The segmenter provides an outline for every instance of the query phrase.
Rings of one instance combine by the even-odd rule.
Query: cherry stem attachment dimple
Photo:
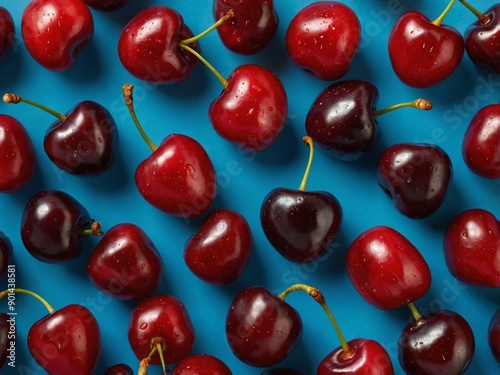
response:
[[[419,98],[415,100],[410,102],[406,102],[398,104],[382,109],[378,110],[374,110],[373,114],[374,114],[375,117],[388,113],[401,108],[407,107],[411,107],[422,110],[429,110],[433,107],[431,102],[427,100],[422,98]]]
[[[422,318],[422,316],[419,312],[418,310],[413,303],[414,302],[410,302],[409,304],[408,302],[408,307],[409,307],[415,320],[417,321]]]
[[[91,224],[90,228],[86,229],[79,229],[78,232],[79,236],[103,236],[102,227],[101,223],[96,221],[91,221]]]
[[[314,144],[313,139],[309,136],[304,136],[303,138],[303,142],[307,145],[309,146],[309,150],[310,150],[308,163],[304,174],[303,178],[299,187],[299,190],[304,191],[305,191],[310,172],[314,155]]]
[[[479,20],[482,25],[486,25],[491,22],[491,19],[483,13],[481,12],[470,4],[470,3],[464,0],[459,0],[462,4],[474,14]]]
[[[282,293],[277,296],[284,301],[287,296],[292,292],[300,290],[305,292],[315,300],[323,309],[327,315],[334,328],[339,339],[342,347],[343,353],[344,358],[352,356],[354,349],[350,348],[345,338],[342,333],[338,324],[326,302],[325,298],[319,289],[310,286],[305,284],[295,284],[285,289]]]
[[[156,151],[157,147],[147,135],[144,131],[136,115],[134,107],[133,94],[133,90],[134,86],[130,84],[124,84],[122,87],[123,96],[128,109],[135,125],[142,137],[153,152]]]
[[[24,289],[20,288],[15,288],[13,289],[8,289],[1,292],[0,293],[0,299],[3,298],[9,294],[14,293],[20,293],[27,294],[39,300],[45,307],[51,315],[55,310],[46,300],[39,295],[29,290]]]
[[[454,4],[456,0],[451,0],[447,7],[445,9],[438,18],[437,18],[433,21],[432,22],[434,25],[439,26],[441,25],[444,19]]]
[[[11,93],[7,93],[3,95],[3,99],[4,103],[11,104],[17,104],[21,102],[31,105],[44,111],[54,116],[60,120],[61,121],[63,121],[68,117],[58,112],[53,110],[50,108],[39,103],[33,101]]]
[[[227,80],[200,54],[197,51],[190,47],[186,45],[182,44],[179,43],[179,46],[192,54],[200,60],[216,77],[225,89],[227,86]]]
[[[188,45],[194,43],[209,33],[214,30],[225,22],[235,17],[235,13],[231,8],[228,13],[222,17],[208,28],[202,32],[195,36],[179,41],[179,44],[184,45]]]

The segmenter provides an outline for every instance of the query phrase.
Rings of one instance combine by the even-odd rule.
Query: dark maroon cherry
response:
[[[130,0],[84,0],[85,3],[89,6],[95,9],[102,11],[114,11],[119,9],[126,5],[129,1]]]
[[[380,155],[377,167],[377,176],[379,185],[392,199],[394,205],[399,212],[408,217],[416,219],[425,218],[436,212],[443,202],[451,185],[452,175],[452,166],[450,158],[444,150],[438,146],[429,144],[421,144],[403,143],[390,146]]]
[[[213,14],[215,19],[218,20],[230,11],[234,11],[234,15],[230,20],[217,27],[217,31],[222,42],[228,49],[236,53],[247,55],[253,54],[261,50],[268,45],[276,33],[278,27],[279,21],[278,15],[274,7],[273,0],[254,0],[250,1],[232,0],[213,0]]]
[[[99,224],[91,219],[87,210],[75,198],[64,192],[53,190],[43,190],[32,196],[25,206],[21,217],[21,237],[24,245],[30,254],[39,260],[50,263],[66,261],[78,257],[82,251],[84,237],[88,235],[102,235]]]
[[[13,264],[13,250],[12,245],[8,237],[4,233],[0,231],[0,283],[4,281],[7,277],[8,266]]]
[[[110,367],[105,371],[104,375],[134,375],[134,373],[131,367],[126,364],[117,364]]]
[[[7,361],[7,357],[9,356],[10,341],[15,337],[9,337],[10,328],[10,324],[9,320],[13,319],[4,313],[0,313],[0,371],[4,367]]]
[[[227,313],[225,333],[230,349],[238,359],[249,365],[259,367],[272,366],[282,361],[295,349],[302,335],[302,321],[297,311],[277,296],[262,287],[255,286],[243,289],[233,300]]]
[[[177,363],[171,374],[174,375],[232,375],[232,373],[228,366],[221,360],[214,356],[206,354],[196,354],[185,357]]]
[[[0,58],[7,54],[12,48],[12,43],[14,38],[15,32],[15,28],[13,19],[9,11],[4,7],[0,6]]]
[[[496,360],[500,363],[500,307],[494,314],[491,319],[488,328],[488,343],[491,351]]]

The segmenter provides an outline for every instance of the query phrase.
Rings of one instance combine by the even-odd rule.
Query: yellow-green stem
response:
[[[445,9],[438,18],[435,19],[432,23],[437,26],[440,26],[442,23],[444,19],[454,4],[456,0],[451,0],[447,7]]]
[[[1,292],[0,293],[0,299],[13,292],[16,293],[20,293],[27,294],[37,299],[43,304],[50,314],[51,314],[55,311],[53,307],[43,298],[39,295],[29,290],[24,289],[20,288],[16,288],[12,290],[5,290]]]
[[[143,129],[136,115],[134,107],[133,98],[133,85],[129,84],[124,84],[122,88],[124,99],[133,121],[135,125],[142,137],[153,152],[156,151],[157,147],[147,135]]]
[[[325,299],[323,295],[319,289],[310,286],[305,284],[294,284],[277,296],[281,299],[284,300],[291,292],[300,290],[305,292],[315,300],[324,310],[333,326],[340,341],[343,352],[347,355],[351,349],[342,333],[338,324],[327,304]]]
[[[48,107],[41,104],[25,98],[19,96],[11,93],[7,93],[3,95],[3,101],[8,104],[10,103],[13,104],[17,104],[20,102],[31,105],[44,111],[54,116],[60,120],[60,121],[64,121],[65,120],[67,116],[64,115],[56,111],[55,111]]]
[[[373,111],[375,117],[379,116],[398,109],[406,107],[411,107],[422,110],[428,110],[432,109],[432,105],[430,101],[427,100],[422,98],[419,98],[415,100],[410,102],[406,102],[394,105],[383,109]]]
[[[314,155],[314,143],[311,137],[307,136],[303,136],[303,142],[307,145],[309,146],[309,150],[310,150],[308,163],[304,174],[303,178],[299,187],[299,190],[304,191],[305,191],[310,172]]]
[[[186,45],[188,45],[194,43],[217,28],[218,27],[225,22],[233,18],[235,14],[233,10],[231,9],[226,15],[222,17],[216,22],[204,31],[193,37],[186,39],[180,41],[179,44]]]
[[[81,236],[103,236],[104,233],[103,233],[101,229],[102,227],[100,223],[96,221],[92,221],[91,223],[91,227],[87,229],[79,229],[77,233]]]
[[[419,312],[415,306],[411,301],[408,305],[408,306],[410,309],[415,320],[418,320],[422,318],[422,316]]]
[[[182,44],[177,44],[183,49],[187,50],[189,52],[199,59],[216,77],[225,89],[227,86],[227,81],[210,63],[194,49],[186,45]]]
[[[459,0],[462,4],[474,14],[479,20],[482,25],[487,25],[490,21],[491,23],[491,19],[471,5],[470,3],[464,0]]]

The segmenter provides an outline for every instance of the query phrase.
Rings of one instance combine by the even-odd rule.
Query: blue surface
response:
[[[489,319],[500,304],[499,291],[468,286],[455,280],[445,266],[442,247],[443,231],[454,215],[468,208],[485,208],[500,218],[500,181],[482,179],[468,170],[461,159],[460,147],[464,132],[473,114],[482,106],[499,101],[500,77],[481,74],[465,55],[460,66],[450,78],[433,88],[421,90],[406,87],[397,79],[390,66],[387,50],[387,40],[391,25],[404,10],[417,9],[436,19],[448,1],[374,0],[345,2],[358,14],[363,30],[362,45],[346,78],[366,79],[380,88],[379,108],[422,96],[434,102],[434,110],[427,112],[405,109],[378,118],[382,136],[377,147],[358,162],[341,162],[317,150],[308,186],[309,190],[330,190],[342,204],[345,216],[334,251],[324,261],[298,266],[285,260],[268,243],[259,224],[259,207],[265,195],[276,186],[298,187],[308,155],[307,147],[301,143],[307,110],[316,96],[329,82],[320,81],[297,68],[286,55],[284,37],[288,23],[297,12],[312,1],[298,0],[277,0],[275,5],[280,17],[279,30],[273,41],[265,50],[254,56],[238,56],[225,49],[215,32],[200,41],[204,56],[225,76],[240,64],[251,62],[261,64],[275,72],[282,80],[289,96],[289,124],[277,143],[271,149],[255,156],[243,153],[216,135],[209,122],[207,112],[209,104],[221,91],[220,83],[200,64],[186,82],[172,86],[152,87],[134,79],[121,66],[116,49],[118,37],[125,24],[140,10],[149,5],[164,3],[178,10],[195,34],[213,22],[210,1],[135,1],[115,14],[94,12],[95,38],[82,52],[76,64],[66,73],[53,73],[37,65],[25,49],[20,36],[21,14],[28,0],[3,2],[11,12],[16,23],[17,43],[15,51],[0,63],[0,90],[18,93],[64,112],[81,100],[92,99],[107,107],[116,119],[120,132],[120,158],[111,170],[98,178],[84,179],[62,173],[50,163],[42,148],[43,134],[54,118],[27,106],[0,105],[0,113],[11,114],[20,120],[31,133],[39,163],[35,178],[28,186],[13,194],[0,196],[0,229],[10,237],[15,249],[17,286],[30,289],[44,296],[56,309],[71,303],[82,303],[93,311],[101,327],[103,349],[97,374],[116,362],[124,362],[136,368],[138,363],[129,346],[127,338],[128,318],[136,302],[125,302],[105,296],[90,283],[86,273],[86,261],[98,239],[86,240],[86,253],[72,263],[55,265],[45,264],[31,258],[20,241],[19,226],[22,208],[32,194],[43,189],[60,189],[76,197],[106,229],[120,222],[132,222],[143,228],[160,250],[165,264],[164,279],[158,292],[172,293],[184,302],[192,319],[197,336],[193,353],[207,353],[222,358],[236,375],[260,374],[263,370],[250,367],[237,360],[227,346],[224,334],[225,315],[232,298],[245,286],[257,284],[278,292],[295,282],[307,283],[322,289],[347,339],[366,337],[379,341],[390,353],[397,374],[404,374],[397,360],[396,343],[400,332],[411,318],[409,310],[382,311],[368,305],[355,291],[346,274],[345,255],[350,242],[364,230],[376,225],[389,225],[401,232],[420,250],[428,262],[433,276],[432,288],[416,305],[422,313],[444,308],[454,310],[466,318],[474,330],[477,347],[469,374],[499,374],[500,368],[489,351],[486,336]],[[143,200],[134,183],[134,168],[151,153],[134,127],[122,100],[121,87],[126,81],[135,85],[136,111],[146,131],[157,144],[171,132],[185,133],[199,140],[210,154],[220,178],[220,191],[213,207],[236,209],[248,219],[255,235],[255,250],[249,266],[242,277],[230,287],[217,287],[204,283],[190,273],[182,258],[185,240],[197,230],[200,219],[188,223],[158,211]],[[376,183],[375,168],[377,157],[384,148],[394,143],[418,141],[439,144],[451,157],[454,168],[453,185],[441,209],[426,220],[415,221],[399,214]],[[281,365],[295,368],[307,375],[315,374],[317,365],[339,342],[320,307],[302,293],[296,293],[286,300],[300,312],[304,322],[304,332],[300,345]],[[19,295],[16,301],[17,323],[16,370],[4,373],[36,375],[44,373],[30,357],[26,344],[28,328],[46,313],[42,305],[30,297]],[[476,19],[458,1],[444,21],[462,32]],[[484,10],[495,1],[472,1]],[[159,367],[149,373],[160,374]]]

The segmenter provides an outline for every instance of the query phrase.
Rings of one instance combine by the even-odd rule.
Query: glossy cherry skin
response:
[[[478,19],[478,20],[467,28],[464,34],[466,52],[473,63],[486,72],[500,74],[500,2],[491,6],[483,15],[489,20],[484,23]]]
[[[91,311],[82,305],[72,304],[51,313],[33,324],[28,333],[28,348],[36,362],[51,375],[87,375],[95,372],[101,351],[101,337],[98,323]]]
[[[350,374],[355,375],[394,375],[394,369],[389,355],[383,346],[374,340],[358,338],[349,341],[348,344],[353,352],[344,352],[341,346],[335,349],[324,358],[318,367],[316,375]]]
[[[480,109],[473,117],[466,131],[462,144],[462,155],[465,162],[469,169],[476,174],[482,177],[494,179],[500,179],[500,104],[490,104]]]
[[[500,363],[500,308],[494,314],[491,319],[488,328],[488,343],[491,351],[496,360]]]
[[[444,236],[444,253],[447,266],[450,272],[454,277],[463,282],[468,284],[483,287],[489,287],[500,288],[500,223],[491,212],[483,209],[469,209],[455,216],[448,226]]]
[[[243,289],[233,300],[227,313],[225,331],[229,347],[236,357],[248,365],[259,367],[273,366],[285,359],[296,347],[302,335],[302,321],[299,314],[295,309],[278,297],[262,287],[255,286]]]
[[[222,361],[216,357],[206,354],[194,354],[184,358],[176,365],[171,374],[174,375],[232,375],[232,373],[228,366]]]
[[[451,161],[447,153],[439,146],[428,144],[421,144],[403,143],[390,146],[380,155],[377,165],[377,177],[379,185],[392,200],[393,204],[398,211],[409,218],[418,219],[426,218],[436,212],[442,204],[448,192],[452,179],[453,174]]]
[[[296,14],[289,24],[285,37],[287,53],[295,64],[311,73],[319,79],[333,81],[341,78],[349,71],[361,40],[361,26],[358,18],[352,9],[342,3],[334,1],[317,1],[305,7]]]
[[[260,215],[261,226],[267,239],[278,252],[287,259],[294,262],[305,263],[312,261],[323,255],[333,243],[339,231],[343,215],[339,201],[331,193],[324,191],[305,191],[283,188],[278,188],[273,190],[265,197],[261,206]]]
[[[193,34],[179,13],[170,7],[158,5],[145,8],[132,19],[124,28],[119,38],[118,45],[118,56],[125,69],[136,78],[156,84],[169,84],[181,82],[187,78],[199,61],[194,55],[178,46],[179,41],[191,38]],[[199,52],[199,43],[193,43],[188,46]]]
[[[79,53],[93,38],[94,30],[94,24],[91,12],[82,0],[33,0],[28,3],[22,15],[21,27],[22,37],[28,51],[38,63],[49,70],[64,71],[68,69],[74,64]]]
[[[117,364],[110,367],[105,371],[104,375],[134,375],[133,369],[129,366],[126,364]]]
[[[36,168],[37,163],[33,146],[31,139],[24,127],[18,120],[8,115],[4,115],[0,114],[0,192],[7,193],[16,191],[27,184],[32,178]]]
[[[457,68],[464,54],[464,41],[460,32],[453,27],[445,25],[436,25],[427,17],[418,11],[410,11],[401,15],[394,23],[389,36],[388,47],[390,60],[395,73],[402,82],[409,86],[417,88],[426,88],[436,85],[451,75]]]
[[[10,343],[14,336],[9,338],[10,325],[9,321],[10,317],[4,313],[0,313],[0,371],[5,366],[9,352]]]
[[[323,149],[331,155],[341,160],[357,160],[374,147],[378,139],[378,129],[374,114],[375,107],[378,100],[378,89],[371,83],[359,80],[348,80],[334,83],[326,88],[316,97],[307,114],[305,125],[307,134]]]
[[[194,344],[195,334],[191,320],[185,307],[178,299],[172,296],[164,294],[160,294],[148,298],[139,303],[132,312],[130,319],[128,330],[128,336],[129,342],[134,353],[139,360],[146,358],[150,352],[152,339],[159,338],[164,342],[163,356],[166,364],[171,364],[179,361],[188,355],[192,349]],[[160,360],[159,356],[156,352],[151,358],[151,364],[156,365],[160,365]]]
[[[431,314],[407,325],[400,334],[398,341],[398,358],[401,366],[408,375],[454,374],[458,375],[464,374],[472,359],[475,349],[475,341],[472,329],[463,317],[453,311],[443,310]]]
[[[279,18],[274,6],[273,0],[255,0],[248,2],[237,0],[213,0],[213,14],[216,21],[228,14],[231,9],[234,13],[234,17],[217,27],[217,31],[222,42],[228,49],[236,53],[246,55],[257,53],[267,46],[276,33],[279,23]]]
[[[0,6],[0,58],[8,53],[12,48],[12,42],[14,38],[15,34],[15,28],[13,19],[9,11],[4,7]]]
[[[89,6],[95,9],[102,11],[114,11],[119,9],[126,5],[129,1],[130,0],[84,0],[85,3]]]
[[[90,279],[98,289],[112,296],[125,300],[137,300],[148,296],[156,290],[162,278],[163,272],[163,266],[162,259],[156,247],[144,231],[136,225],[129,223],[122,223],[114,226],[106,232],[92,253],[87,266],[87,272]]]
[[[113,117],[109,111],[101,105],[92,101],[85,101],[79,103],[66,114],[64,120],[58,120],[49,127],[44,137],[44,150],[52,162],[61,169],[70,174],[87,177],[97,175],[109,169],[115,160],[118,149],[118,130]]]
[[[227,85],[219,96],[209,106],[209,118],[216,132],[223,138],[233,143],[239,147],[247,150],[260,152],[270,147],[277,139],[284,128],[288,112],[288,99],[283,85],[277,76],[266,68],[253,64],[245,64],[236,68],[227,78]]]
[[[88,211],[76,199],[64,192],[52,190],[45,190],[37,193],[28,201],[23,210],[21,221],[21,239],[28,252],[37,259],[49,263],[56,263],[74,259],[82,253],[82,230],[88,229],[92,223]]]
[[[226,285],[232,283],[242,274],[249,262],[253,249],[253,237],[251,229],[246,219],[237,211],[221,209],[211,213],[206,217],[196,233],[186,241],[184,252],[184,259],[188,267],[196,276],[205,281],[217,285]]]
[[[135,181],[141,195],[153,206],[169,214],[185,218],[192,218],[200,215],[209,209],[217,193],[216,176],[214,167],[209,156],[201,144],[192,138],[181,134],[172,134],[167,136],[153,153],[137,167],[135,174]]]
[[[4,233],[0,231],[0,282],[4,282],[7,278],[8,270],[8,266],[13,264],[13,250],[12,245],[8,237]]]
[[[275,368],[277,369],[272,369],[264,372],[260,375],[304,375],[300,372],[292,369],[286,368]]]
[[[422,297],[429,289],[431,282],[431,274],[428,264],[413,244],[400,233],[392,228],[384,226],[376,226],[365,231],[357,237],[349,247],[346,264],[349,277],[355,288],[366,301],[379,309],[390,310],[405,305]]]

